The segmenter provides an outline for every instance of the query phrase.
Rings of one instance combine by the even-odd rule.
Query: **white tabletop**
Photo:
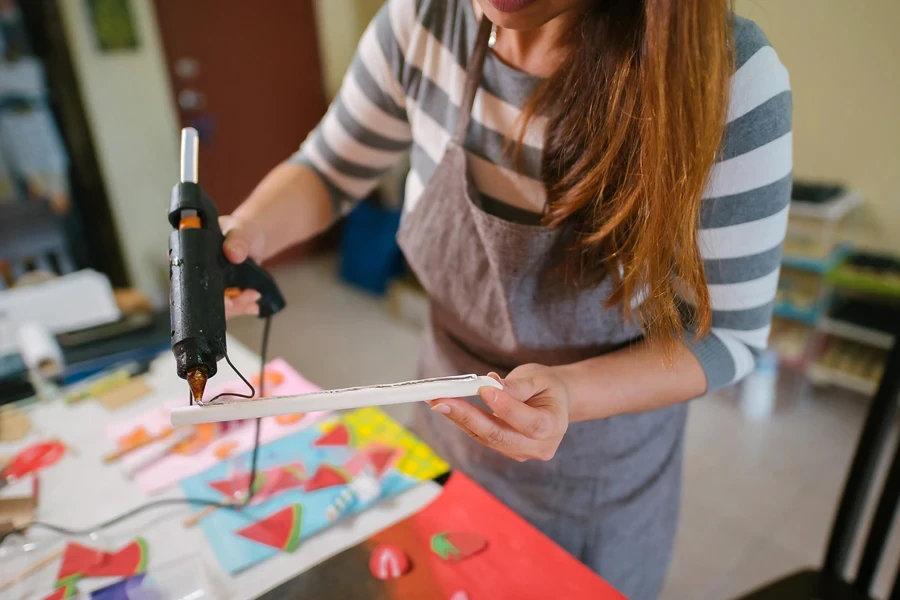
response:
[[[101,458],[113,448],[105,433],[106,423],[139,414],[157,404],[186,393],[186,384],[176,376],[174,360],[168,352],[155,361],[147,378],[154,389],[152,394],[113,413],[90,399],[69,407],[57,401],[38,404],[28,409],[34,428],[25,440],[14,443],[0,443],[0,455],[8,455],[31,443],[57,437],[78,453],[65,456],[60,463],[42,472],[38,520],[75,529],[90,527],[150,500],[183,496],[178,486],[151,497],[122,475],[117,465],[104,465]],[[383,528],[412,514],[435,498],[441,488],[432,482],[425,482],[305,541],[292,554],[281,554],[234,577],[227,575],[220,567],[200,528],[184,528],[181,521],[192,512],[187,506],[165,507],[149,511],[103,531],[100,540],[114,548],[136,536],[144,537],[149,547],[149,570],[186,557],[198,557],[207,574],[220,588],[209,597],[241,600],[253,598],[347,548],[357,544]],[[239,370],[252,373],[258,368],[259,357],[229,337],[229,355]],[[24,590],[41,590],[40,584],[50,585],[58,563],[28,580],[25,585],[7,591],[11,599],[26,597]],[[109,580],[83,580],[78,587],[83,592],[108,584]],[[28,535],[40,545],[54,535],[35,530]],[[217,380],[231,379],[223,360]],[[10,574],[0,571],[0,581]],[[35,560],[40,560],[41,552],[35,551]],[[307,375],[314,381],[315,373]]]

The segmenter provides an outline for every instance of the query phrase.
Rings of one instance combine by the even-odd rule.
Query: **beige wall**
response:
[[[863,191],[867,204],[862,212],[860,242],[888,247],[900,252],[900,31],[900,0],[866,0],[862,2],[843,0],[737,0],[738,12],[754,20],[762,27],[790,73],[794,104],[794,156],[796,176],[843,180]]]
[[[127,268],[135,284],[157,301],[164,301],[167,295],[165,276],[167,238],[170,229],[165,217],[171,189],[178,177],[178,126],[153,8],[149,0],[132,0],[133,13],[138,29],[139,47],[136,51],[104,54],[95,49],[84,1],[66,0],[59,3],[84,102]]]

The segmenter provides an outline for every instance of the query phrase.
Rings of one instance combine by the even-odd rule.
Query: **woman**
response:
[[[414,429],[439,452],[632,599],[655,598],[660,593],[676,530],[686,402],[737,380],[753,368],[754,354],[766,346],[791,187],[791,99],[787,74],[757,26],[731,14],[727,0],[389,0],[367,30],[337,99],[295,156],[272,171],[224,225],[229,232],[224,249],[231,260],[262,259],[321,232],[375,186],[379,176],[409,149],[411,164],[398,240],[408,261],[428,293],[433,314],[421,355],[422,377],[491,371],[502,375],[503,391],[484,390],[479,401],[447,399],[420,408]],[[229,304],[230,313],[252,312],[255,295],[249,291]]]

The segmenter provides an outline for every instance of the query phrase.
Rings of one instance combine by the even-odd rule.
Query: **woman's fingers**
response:
[[[243,315],[257,315],[260,311],[257,303],[261,296],[259,292],[255,290],[244,290],[239,295],[232,297],[225,296],[225,308],[226,318],[230,318]]]
[[[524,447],[526,441],[524,437],[501,420],[488,414],[466,401],[459,399],[447,399],[434,403],[432,409],[443,414],[457,425],[471,434],[483,443],[509,456],[519,456],[525,454]]]
[[[538,440],[544,439],[550,435],[551,431],[550,415],[545,411],[531,406],[507,393],[507,391],[486,387],[478,391],[487,406],[500,419],[522,434],[530,438]]]

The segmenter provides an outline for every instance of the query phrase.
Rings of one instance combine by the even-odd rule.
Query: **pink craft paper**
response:
[[[214,455],[217,447],[231,442],[236,443],[230,454],[233,458],[252,448],[254,439],[254,420],[232,424],[234,429],[222,435],[197,453],[190,455],[171,454],[153,463],[138,472],[133,479],[147,493],[157,492],[176,484],[183,479],[201,472],[221,461]],[[136,427],[143,426],[151,436],[171,427],[170,410],[187,402],[185,397],[164,404],[135,418],[109,424],[106,431],[107,435],[113,442],[134,431]],[[267,381],[265,392],[266,397],[299,394],[321,389],[306,380],[281,358],[267,363],[266,373],[279,372],[285,379],[276,387]],[[296,432],[326,415],[327,411],[307,414],[297,422],[283,425],[278,423],[274,417],[262,419],[260,435],[261,443],[267,443]],[[144,454],[167,442],[163,440],[127,454],[122,460],[126,467],[141,461]],[[247,393],[246,385],[238,379],[208,391],[206,397],[210,398],[224,391]]]

